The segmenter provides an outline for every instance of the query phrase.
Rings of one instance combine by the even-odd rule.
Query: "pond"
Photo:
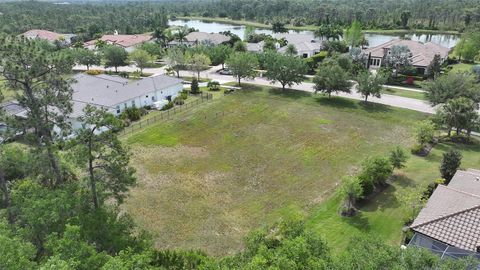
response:
[[[458,41],[459,37],[458,35],[446,34],[420,34],[416,33],[402,34],[390,34],[366,33],[365,36],[367,38],[370,47],[374,47],[394,39],[406,37],[412,40],[423,42],[428,42],[430,41],[449,48],[454,47]],[[216,33],[226,31],[230,31],[243,39],[246,27],[242,25],[235,25],[223,23],[211,22],[196,20],[171,20],[168,25],[175,26],[182,26],[187,25],[188,27],[192,27],[202,32]],[[272,30],[256,28],[255,32],[258,33],[273,34]],[[309,35],[314,36],[312,31],[298,31],[290,30],[289,33],[301,33]]]

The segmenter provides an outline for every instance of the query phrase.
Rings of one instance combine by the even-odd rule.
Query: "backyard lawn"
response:
[[[398,197],[438,177],[438,164],[444,145],[440,145],[427,159],[411,158],[393,186],[364,206],[361,215],[352,219],[340,218],[337,213],[339,202],[333,192],[342,176],[354,172],[365,157],[376,155],[384,155],[397,145],[407,147],[412,144],[412,132],[415,122],[425,118],[424,114],[411,111],[339,98],[329,98],[297,91],[287,91],[244,85],[244,89],[195,108],[190,112],[178,115],[172,121],[156,124],[123,138],[132,147],[133,161],[140,183],[131,192],[125,207],[139,225],[153,234],[158,248],[202,249],[213,255],[231,254],[242,247],[242,239],[248,232],[288,215],[301,215],[307,217],[309,227],[324,234],[334,249],[343,248],[354,233],[373,232],[392,243],[400,242],[405,207],[400,203]],[[480,149],[468,151],[470,166],[480,163]]]

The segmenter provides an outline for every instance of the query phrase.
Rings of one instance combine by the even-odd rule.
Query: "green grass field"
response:
[[[324,234],[334,249],[343,247],[353,234],[375,232],[391,243],[399,242],[401,237],[401,224],[404,210],[395,197],[437,177],[441,147],[427,159],[411,158],[407,168],[398,173],[403,176],[387,191],[362,208],[362,212],[357,218],[343,219],[336,213],[339,202],[334,195],[335,188],[342,176],[356,171],[363,158],[374,155],[384,155],[396,145],[407,147],[413,143],[411,134],[414,124],[427,116],[416,112],[338,98],[329,99],[320,95],[248,86],[245,89],[198,107],[185,114],[179,114],[173,121],[156,124],[123,139],[131,146],[134,156],[132,162],[138,173],[139,185],[133,189],[126,203],[126,209],[140,226],[153,234],[158,248],[202,249],[213,255],[231,254],[242,247],[242,239],[250,231],[289,215],[300,215],[308,217],[308,226]],[[471,163],[480,162],[477,148],[472,154],[477,159]]]

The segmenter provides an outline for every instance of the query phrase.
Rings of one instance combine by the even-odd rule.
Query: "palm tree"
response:
[[[186,37],[189,33],[188,31],[188,27],[186,26],[182,27],[180,27],[175,34],[175,38],[183,45],[183,42],[188,40],[186,38]]]

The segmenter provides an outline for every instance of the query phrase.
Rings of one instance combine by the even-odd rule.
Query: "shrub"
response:
[[[141,112],[139,108],[133,107],[131,107],[126,109],[122,112],[121,117],[123,119],[128,119],[131,121],[136,121],[140,119],[141,117]]]
[[[389,159],[391,163],[393,168],[400,169],[406,166],[404,165],[408,158],[405,152],[401,147],[397,146],[395,149],[390,152],[390,154]]]
[[[200,92],[199,86],[198,84],[198,80],[195,78],[193,78],[191,85],[191,93],[194,94],[199,94]]]
[[[129,78],[129,74],[127,72],[123,71],[119,73],[120,76],[124,78]]]
[[[145,105],[143,108],[146,110],[152,110],[152,107],[149,105]]]
[[[362,165],[362,167],[359,175],[359,179],[363,189],[363,195],[367,195],[372,193],[375,187],[379,185],[385,185],[387,180],[393,174],[393,169],[388,158],[384,157],[374,157],[365,160]]]
[[[167,103],[167,104],[163,106],[161,110],[163,111],[168,110],[174,107],[174,103],[172,102],[171,102]]]
[[[420,122],[416,128],[416,138],[418,143],[423,147],[427,144],[433,142],[434,138],[435,127],[433,123],[432,122],[427,120],[428,121],[424,121]]]
[[[209,83],[208,81],[207,87],[208,87],[210,91],[219,91],[220,89],[220,83],[216,81],[210,81]]]
[[[185,91],[183,91],[181,92],[179,97],[183,99],[184,100],[186,100],[188,97],[188,93]]]
[[[93,75],[94,76],[102,74],[102,71],[100,70],[87,70],[85,73],[89,75]]]
[[[461,165],[462,155],[459,151],[455,150],[450,150],[450,151],[443,154],[442,162],[441,163],[440,170],[442,178],[444,178],[446,182],[446,184],[448,184],[455,174],[457,170],[460,166]]]
[[[173,101],[175,105],[182,105],[186,102],[184,100],[181,96],[177,96],[179,97],[176,97]]]

